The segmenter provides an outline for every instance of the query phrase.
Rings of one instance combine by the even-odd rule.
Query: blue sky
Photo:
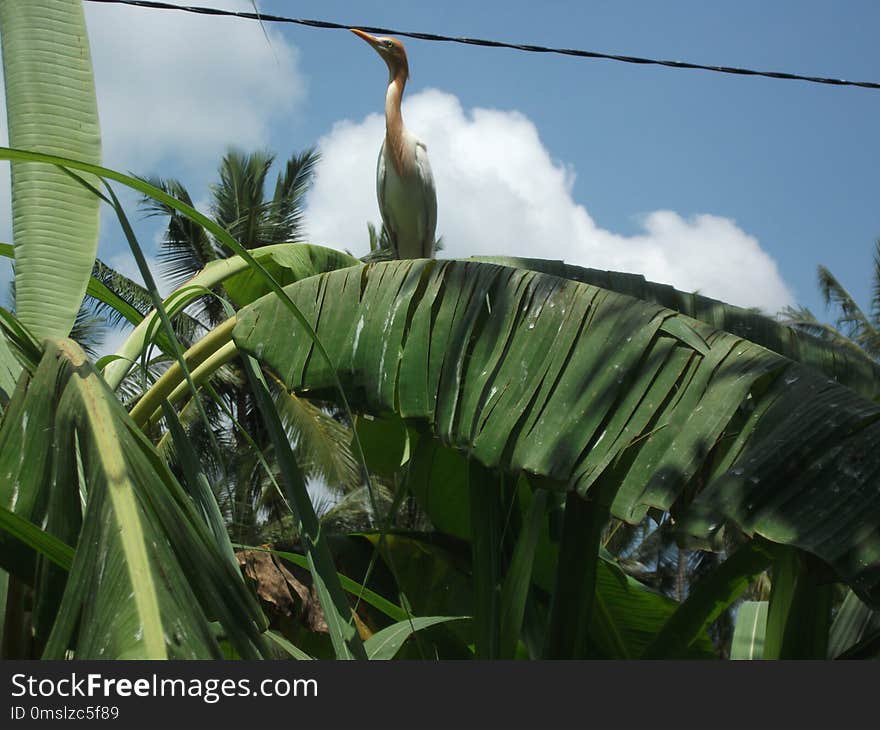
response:
[[[874,185],[880,148],[876,131],[880,91],[834,87],[408,40],[412,76],[403,109],[407,126],[427,143],[438,184],[439,224],[450,254],[504,253],[566,259],[580,265],[633,271],[729,301],[772,309],[783,303],[803,303],[824,314],[815,284],[816,264],[825,263],[865,307],[868,303],[873,242],[880,234],[880,214]],[[256,23],[86,3],[104,135],[106,164],[141,173],[180,177],[204,205],[218,159],[228,144],[275,149],[281,158],[317,142],[325,157],[311,198],[307,222],[314,241],[364,253],[367,220],[378,220],[372,177],[381,135],[386,72],[380,58],[349,32],[270,24],[271,48]],[[713,3],[692,1],[617,0],[586,2],[357,2],[259,0],[263,12],[351,23],[862,80],[880,80],[876,41],[880,4],[864,0]],[[124,269],[126,259],[117,228],[107,219],[99,253]],[[200,0],[200,4],[249,9],[247,0]],[[140,226],[149,248],[156,243],[157,221]],[[0,234],[8,241],[8,220],[4,214]]]

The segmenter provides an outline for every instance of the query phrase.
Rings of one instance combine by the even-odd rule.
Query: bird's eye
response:
[[[393,48],[393,42],[390,40],[385,40],[383,44],[385,48],[389,49]]]

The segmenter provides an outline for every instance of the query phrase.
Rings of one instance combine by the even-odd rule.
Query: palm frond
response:
[[[152,308],[152,302],[149,291],[144,287],[99,259],[95,259],[91,276],[104,285],[143,316],[147,314]],[[96,298],[87,296],[92,312],[104,318],[108,325],[115,327],[128,322],[124,314],[109,304]]]
[[[267,228],[267,239],[263,244],[301,241],[304,237],[303,222],[305,196],[311,185],[320,155],[313,147],[298,154],[294,154],[289,158],[283,171],[278,176],[273,197],[269,205],[266,218]]]
[[[871,303],[871,320],[875,329],[880,329],[880,239],[875,240],[875,248],[873,256],[872,298]],[[878,349],[880,349],[880,343],[878,343]]]
[[[104,319],[89,311],[88,305],[80,306],[75,319],[69,337],[79,344],[92,360],[97,359],[99,347],[103,344],[106,332],[106,324]]]
[[[160,247],[158,257],[162,265],[162,273],[175,288],[179,286],[194,275],[210,262],[220,257],[217,247],[203,228],[163,203],[144,197],[141,202],[141,209],[149,216],[168,216],[169,222]],[[149,183],[189,205],[194,205],[190,194],[181,182],[172,178],[155,178],[143,178]]]
[[[366,531],[374,527],[371,512],[369,497],[366,487],[361,487],[345,495],[342,499],[331,504],[318,513],[322,524],[322,528],[334,533],[341,534]]]
[[[820,290],[827,305],[836,307],[839,313],[836,324],[843,333],[870,354],[876,355],[880,353],[880,348],[872,353],[869,347],[880,339],[880,334],[850,294],[827,268],[820,265],[818,269],[818,278]]]
[[[351,450],[352,436],[351,429],[333,418],[313,402],[289,393],[273,375],[268,380],[283,424],[293,442],[305,476],[310,479],[322,481],[331,491],[345,493],[360,486],[360,472],[358,463]]]
[[[779,321],[797,331],[819,338],[860,356],[867,357],[871,356],[870,352],[861,347],[858,343],[843,334],[833,326],[819,321],[809,308],[802,306],[786,306],[777,316]]]
[[[219,172],[220,182],[212,186],[212,213],[216,221],[247,249],[265,244],[260,240],[264,233],[263,221],[266,208],[264,198],[266,176],[274,160],[274,154],[267,151],[247,153],[231,148],[221,160]]]

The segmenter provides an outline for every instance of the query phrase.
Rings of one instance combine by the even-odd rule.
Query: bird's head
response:
[[[376,37],[358,29],[350,29],[353,33],[369,44],[385,61],[388,67],[390,76],[392,79],[401,74],[405,80],[409,77],[409,70],[407,56],[403,43],[396,38],[384,37]]]

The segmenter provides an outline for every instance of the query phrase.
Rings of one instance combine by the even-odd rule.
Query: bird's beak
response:
[[[379,46],[377,38],[361,30],[357,29],[350,29],[352,32],[370,45],[377,50]]]

